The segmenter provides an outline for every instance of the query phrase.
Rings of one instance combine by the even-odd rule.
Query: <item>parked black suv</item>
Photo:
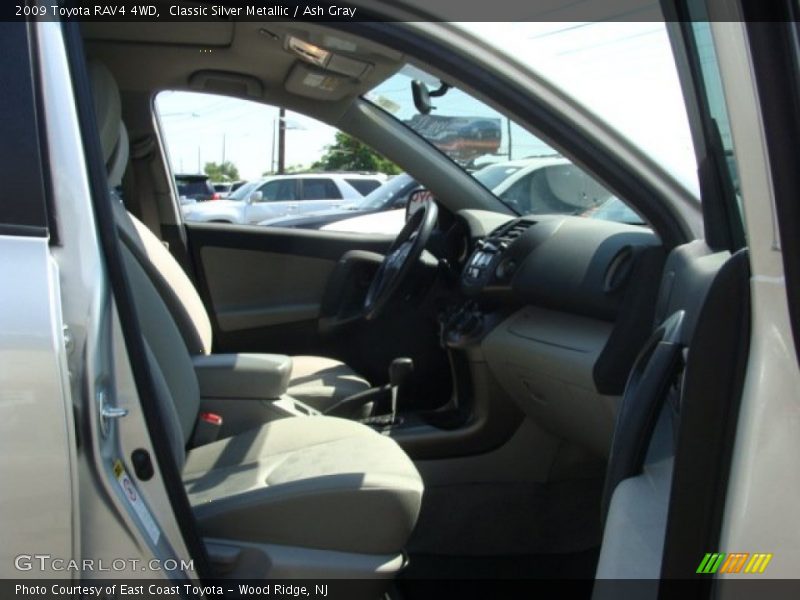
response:
[[[200,202],[220,198],[220,194],[216,192],[207,175],[201,174],[176,174],[175,179],[179,196]]]

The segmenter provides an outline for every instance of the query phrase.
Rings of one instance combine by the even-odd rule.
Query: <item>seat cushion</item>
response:
[[[413,463],[394,441],[359,423],[333,417],[312,416],[280,419],[234,437],[190,450],[184,469],[184,483],[203,536],[369,554],[397,554],[410,535],[418,515],[423,487],[421,479]]]
[[[293,363],[291,376],[287,393],[294,398],[322,412],[329,408],[337,402],[349,396],[370,389],[369,383],[355,373],[352,369],[342,362],[329,358],[314,356],[292,356]]]

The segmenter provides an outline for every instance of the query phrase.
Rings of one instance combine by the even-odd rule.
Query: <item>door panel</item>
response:
[[[353,343],[352,332],[320,336],[318,322],[320,307],[330,276],[341,256],[350,249],[384,253],[393,240],[386,236],[271,228],[244,227],[199,223],[186,223],[187,238],[197,277],[198,289],[210,314],[215,336],[214,351],[219,352],[273,352],[289,354],[321,354],[337,357],[348,356],[346,346]]]
[[[220,330],[230,331],[288,323],[318,318],[320,302],[328,278],[335,264],[333,260],[300,256],[289,256],[279,253],[208,246],[201,249],[200,254],[209,289],[212,304]]]

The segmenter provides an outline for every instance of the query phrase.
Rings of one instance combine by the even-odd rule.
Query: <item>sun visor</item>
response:
[[[286,80],[285,85],[286,90],[294,94],[314,99],[334,101],[339,100],[347,96],[356,94],[359,90],[358,82],[349,77],[337,74],[330,71],[302,63],[298,61],[291,70]]]

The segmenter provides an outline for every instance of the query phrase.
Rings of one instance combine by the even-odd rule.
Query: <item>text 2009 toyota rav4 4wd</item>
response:
[[[648,6],[651,22],[542,23],[453,24],[399,5],[371,4],[370,22],[216,20],[59,22],[47,17],[2,24],[0,284],[0,572],[6,578],[157,578],[183,595],[220,577],[254,580],[261,590],[284,578],[361,581],[347,597],[416,596],[418,578],[593,578],[595,595],[619,580],[685,579],[693,597],[727,594],[738,581],[796,577],[800,541],[796,512],[800,486],[798,338],[800,331],[798,37],[795,2],[776,0],[768,23],[739,2],[676,0]],[[396,236],[183,222],[153,98],[162,90],[189,90],[281,106],[339,128],[393,161],[427,189],[410,198],[404,229]],[[520,203],[506,204],[472,176],[463,156],[449,156],[413,127],[428,113],[495,123],[488,158],[500,162],[554,154],[569,160],[526,180]],[[641,225],[581,216],[612,196],[641,217]],[[579,77],[549,61],[577,54]]]

